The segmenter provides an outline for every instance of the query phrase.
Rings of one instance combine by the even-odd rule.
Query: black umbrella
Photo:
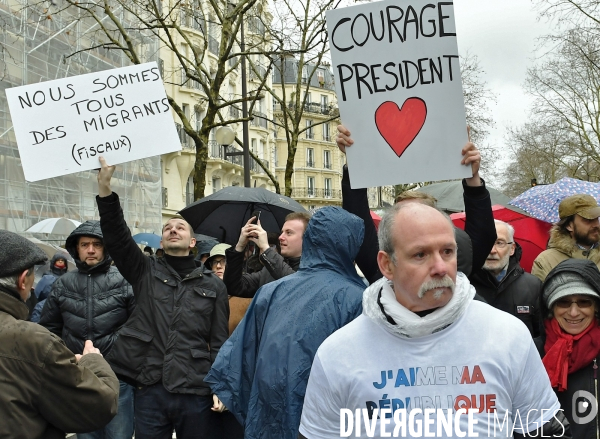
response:
[[[267,190],[263,188],[248,188],[233,186],[219,190],[215,193],[193,203],[183,209],[178,213],[191,224],[195,232],[216,237],[219,241],[233,246],[237,244],[242,227],[249,219],[254,211],[261,210],[260,223],[267,232],[279,233],[285,221],[286,215],[292,212],[307,212],[304,208],[293,199]]]

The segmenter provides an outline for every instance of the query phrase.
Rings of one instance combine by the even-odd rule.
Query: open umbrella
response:
[[[450,181],[428,185],[417,189],[417,191],[427,193],[431,195],[437,199],[437,207],[449,213],[458,212],[463,212],[465,209],[463,196],[464,190],[462,185],[462,181]],[[487,186],[491,199],[492,205],[501,205],[507,207],[510,201],[510,197],[495,189]]]
[[[531,272],[532,265],[535,259],[546,247],[549,236],[549,231],[551,224],[520,213],[500,205],[494,205],[492,208],[494,218],[510,224],[515,230],[514,240],[519,243],[522,249],[521,265],[527,272]],[[451,214],[450,216],[454,224],[459,228],[464,229],[465,223],[465,212]]]
[[[293,199],[267,190],[263,188],[248,188],[232,186],[220,190],[191,204],[178,213],[191,224],[195,232],[216,237],[218,241],[232,245],[237,243],[242,227],[248,220],[256,209],[261,211],[260,221],[263,228],[269,232],[279,233],[287,215],[292,212],[307,212],[304,208]]]
[[[378,229],[379,224],[382,218],[376,213],[372,211],[370,211],[370,214],[373,221],[375,225],[376,229]]]
[[[561,201],[566,197],[577,194],[588,194],[594,197],[597,201],[600,200],[600,183],[596,183],[569,178],[565,177],[552,184],[534,186],[510,201],[511,205],[519,207],[534,217],[547,222],[554,223],[559,220],[558,207]]]
[[[68,235],[77,227],[81,224],[81,222],[74,220],[66,218],[51,218],[40,221],[24,231],[30,233],[40,233],[49,234]]]
[[[162,237],[155,234],[149,233],[139,233],[132,236],[132,237],[136,243],[148,246],[152,248],[156,249],[160,248],[160,242]]]

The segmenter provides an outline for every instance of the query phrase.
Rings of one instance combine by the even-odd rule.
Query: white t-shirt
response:
[[[440,332],[420,338],[406,339],[392,333],[364,314],[326,339],[315,355],[304,402],[300,431],[307,439],[350,437],[392,437],[396,426],[400,435],[405,431],[406,437],[427,437],[427,432],[433,432],[433,437],[512,437],[512,430],[522,433],[533,431],[552,419],[560,406],[527,328],[515,317],[474,300],[459,320]],[[404,431],[388,413],[382,434],[380,418],[375,420],[374,430],[367,431],[375,417],[367,416],[376,409],[406,409]],[[446,423],[455,421],[456,410],[461,408],[482,410],[472,416],[470,433],[468,416],[464,415],[447,430],[448,426],[441,423],[439,411],[426,416],[434,421],[424,428],[425,409],[443,409]],[[349,431],[349,421],[352,416],[353,429]],[[341,408],[349,411],[341,416]],[[397,421],[403,420],[399,411]],[[413,422],[409,417],[414,410]]]

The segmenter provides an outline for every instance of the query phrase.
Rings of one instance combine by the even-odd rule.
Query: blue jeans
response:
[[[102,429],[89,433],[77,433],[77,439],[131,439],[134,432],[134,387],[120,380],[118,408],[117,415]]]
[[[218,413],[212,411],[212,396],[203,396],[188,394],[171,393],[164,388],[161,382],[148,386],[140,386],[135,389],[135,439],[171,439],[174,429],[178,439],[220,439],[219,434],[220,429]]]

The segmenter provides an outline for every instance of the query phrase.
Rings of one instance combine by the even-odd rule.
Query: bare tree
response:
[[[211,130],[216,127],[244,121],[239,117],[227,117],[229,108],[239,106],[244,98],[227,96],[224,88],[230,76],[238,70],[241,58],[251,52],[261,50],[265,46],[268,34],[260,41],[255,40],[241,53],[239,46],[239,32],[242,21],[257,13],[257,7],[261,0],[237,0],[235,4],[220,0],[177,0],[163,3],[159,0],[107,0],[93,1],[65,0],[64,6],[55,6],[54,9],[69,8],[78,10],[80,19],[95,22],[88,36],[91,42],[67,57],[77,56],[84,52],[96,52],[105,55],[115,51],[122,51],[133,65],[157,58],[157,53],[147,53],[148,47],[143,43],[149,39],[158,40],[161,47],[171,52],[175,62],[175,68],[170,71],[163,71],[163,80],[167,83],[190,86],[203,92],[198,105],[206,110],[200,124],[192,125],[190,117],[172,96],[168,96],[169,103],[180,120],[183,131],[193,140],[196,152],[194,171],[194,198],[198,199],[204,196],[208,155],[208,141]],[[250,109],[260,94],[260,86],[245,99],[250,102]],[[190,32],[190,28],[199,32]]]
[[[328,50],[328,41],[325,23],[325,12],[340,5],[339,0],[282,0],[277,2],[274,19],[269,31],[274,49],[270,57],[276,77],[282,86],[277,88],[265,86],[265,90],[271,95],[276,106],[277,114],[273,122],[276,128],[282,128],[287,141],[287,155],[284,179],[285,195],[292,196],[292,177],[294,170],[294,162],[300,136],[312,127],[301,126],[306,109],[310,109],[308,98],[311,87],[318,86],[322,79],[316,73],[322,71]],[[335,110],[328,111],[327,117],[313,126],[327,123],[338,118],[339,114],[334,106],[330,107]],[[328,71],[327,80],[332,77]],[[321,81],[326,81],[325,76]],[[332,86],[331,82],[326,86]]]

